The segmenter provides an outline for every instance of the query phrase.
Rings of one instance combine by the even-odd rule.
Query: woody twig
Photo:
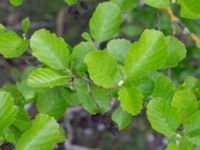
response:
[[[194,33],[190,31],[190,29],[182,22],[181,21],[173,12],[173,10],[169,7],[165,8],[164,11],[168,14],[170,18],[172,23],[173,35],[176,35],[176,26],[178,26],[183,30],[183,34],[185,35],[189,35],[191,38],[195,43],[198,48],[200,48],[200,37]]]

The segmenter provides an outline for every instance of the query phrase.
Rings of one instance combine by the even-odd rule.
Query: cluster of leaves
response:
[[[199,103],[197,99],[200,95],[200,81],[192,77],[188,77],[182,85],[175,85],[171,79],[164,74],[166,69],[176,67],[186,56],[186,49],[184,44],[176,38],[172,36],[165,36],[161,31],[146,29],[142,34],[139,40],[134,42],[124,39],[117,39],[119,28],[123,20],[123,12],[128,10],[136,6],[138,0],[112,0],[109,2],[105,2],[98,5],[89,22],[90,32],[81,34],[85,41],[78,44],[73,48],[65,42],[63,38],[59,37],[45,29],[41,29],[34,32],[29,40],[26,36],[30,23],[28,19],[22,20],[22,28],[24,33],[22,37],[11,31],[7,31],[3,25],[0,26],[0,54],[7,58],[15,58],[21,56],[30,46],[32,55],[40,61],[41,65],[37,67],[31,67],[24,71],[21,78],[16,85],[11,84],[7,84],[1,89],[0,96],[0,115],[1,119],[0,126],[0,143],[7,141],[15,144],[17,150],[38,150],[51,149],[55,143],[62,142],[65,138],[63,130],[55,120],[61,118],[69,106],[80,105],[91,114],[103,113],[113,111],[109,101],[114,98],[118,100],[120,104],[112,114],[112,120],[116,122],[119,129],[124,129],[131,121],[133,116],[140,114],[143,109],[147,110],[147,117],[153,129],[161,133],[167,137],[169,142],[167,150],[176,150],[193,149],[194,145],[200,148],[200,116]],[[192,1],[179,0],[182,15],[186,17],[195,18],[199,18],[199,6]],[[170,4],[170,0],[145,0],[145,3],[156,8],[165,8]],[[39,114],[32,120],[25,108],[29,103],[35,103]],[[19,5],[23,1],[10,0],[12,4]],[[107,42],[105,49],[100,46],[102,42]],[[65,1],[72,4],[78,1]]]

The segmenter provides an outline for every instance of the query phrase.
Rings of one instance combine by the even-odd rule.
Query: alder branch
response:
[[[176,35],[176,26],[179,26],[182,30],[184,35],[189,35],[191,38],[195,43],[198,48],[200,48],[200,37],[194,33],[190,31],[190,29],[180,20],[181,19],[177,17],[174,13],[171,7],[168,7],[163,10],[168,14],[170,18],[172,23],[173,35]]]
[[[92,100],[99,110],[103,110],[101,108],[93,96],[90,86],[91,83],[87,81],[86,80],[87,90],[88,94]]]
[[[79,74],[78,76],[79,78],[85,81],[87,88],[87,92],[89,96],[94,103],[97,108],[101,111],[102,109],[95,99],[92,93],[90,85],[95,83],[90,79],[89,80],[89,76],[88,78],[86,77],[81,77]]]

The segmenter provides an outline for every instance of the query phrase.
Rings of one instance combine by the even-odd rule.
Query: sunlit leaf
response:
[[[93,38],[98,42],[106,41],[107,40],[113,37],[118,32],[120,24],[122,23],[122,16],[120,8],[114,3],[112,2],[106,2],[99,4],[94,12],[89,24],[90,28],[90,32]]]
[[[56,70],[65,70],[68,66],[70,59],[68,46],[65,42],[63,38],[59,37],[58,37],[54,34],[50,33],[49,31],[44,29],[40,29],[33,34],[30,40],[30,45],[32,49],[32,55],[36,57],[37,57],[38,60],[52,68]]]
[[[68,4],[76,4],[78,1],[79,0],[63,0]]]
[[[109,52],[109,53],[113,55],[117,61],[121,64],[123,64],[128,51],[129,46],[130,48],[131,43],[130,41],[123,39],[113,39],[115,40],[111,40],[107,45],[107,49]]]
[[[107,112],[109,109],[110,102],[110,98],[109,91],[103,88],[95,86],[96,85],[87,85],[85,81],[80,79],[77,79],[75,82],[75,84],[79,101],[86,110],[92,114],[96,114],[96,113],[101,111],[103,112]]]
[[[165,99],[169,102],[171,102],[171,100],[174,94],[176,88],[172,80],[168,77],[162,74],[158,76],[155,81],[155,84],[152,95],[153,98],[157,98],[159,97]]]
[[[112,116],[112,120],[116,122],[118,126],[119,129],[121,130],[128,126],[129,123],[131,122],[132,118],[131,114],[130,114],[122,109],[123,108],[119,107],[113,112]]]
[[[176,107],[182,114],[184,118],[184,119],[188,118],[191,114],[197,111],[198,107],[198,103],[196,99],[196,97],[192,92],[188,91],[177,91],[173,97],[172,102],[172,106]]]
[[[28,40],[24,40],[14,32],[1,32],[0,35],[0,54],[1,54],[6,58],[14,58],[19,56],[23,54],[27,48],[29,44],[29,41]]]
[[[20,6],[23,2],[23,0],[9,0],[12,5],[16,6]]]
[[[64,75],[60,75],[60,74],[50,69],[46,68],[40,68],[32,72],[28,79],[28,85],[32,87],[50,87],[50,88],[52,87],[59,86],[67,84],[67,83],[69,76]]]
[[[181,16],[186,18],[193,19],[199,19],[200,17],[200,1],[198,0],[178,0],[178,1],[181,6]]]
[[[31,128],[25,131],[19,140],[16,145],[16,150],[48,150],[53,149],[53,145],[59,141],[60,135],[60,131],[59,126],[55,119],[52,117],[47,116],[49,115],[39,114],[35,119]]]
[[[169,6],[170,2],[170,0],[144,0],[145,3],[153,7],[158,8],[165,8]]]
[[[63,88],[58,88],[56,87],[40,93],[38,94],[37,99],[36,105],[39,112],[42,113],[49,114],[47,115],[53,116],[57,118],[61,117],[65,112],[67,108],[67,103],[61,92],[61,89]]]
[[[10,93],[2,91],[0,91],[0,119],[1,117],[0,124],[0,136],[6,127],[7,128],[10,124],[14,122],[16,114],[17,114],[18,110],[17,106],[14,105],[13,100],[13,99]]]
[[[90,78],[98,85],[107,88],[111,87],[115,85],[116,78],[118,77],[118,70],[117,63],[114,57],[106,50],[102,51],[98,50],[96,50],[91,52],[85,57],[85,61],[87,65],[89,74],[90,74]]]
[[[135,7],[136,7],[139,1],[137,0],[110,0],[115,3],[120,7],[122,11],[126,11],[130,10]]]
[[[148,119],[150,122],[153,129],[163,134],[168,137],[170,137],[176,134],[176,130],[180,124],[181,122],[181,117],[178,111],[173,107],[169,106],[169,105],[165,100],[161,99],[157,99],[155,100],[151,100],[151,101],[147,106],[147,115]]]
[[[165,37],[160,31],[152,30],[145,30],[143,34],[141,36],[139,41],[133,43],[130,47],[128,51],[128,53],[125,60],[125,69],[127,77],[135,80],[140,77],[145,75],[146,73],[154,71],[162,67],[165,62],[166,57],[168,53],[167,50],[167,43]]]
[[[200,111],[198,111],[196,112],[189,117],[187,119],[184,123],[183,126],[184,124],[184,132],[185,134],[189,139],[192,143],[197,145],[200,146]]]
[[[96,49],[92,44],[91,42],[81,42],[81,43],[74,47],[73,50],[73,51],[71,55],[71,66],[73,70],[80,71],[86,71],[87,69],[87,67],[84,61],[85,56],[90,52]]]
[[[118,98],[120,102],[120,106],[126,111],[133,115],[137,115],[142,110],[143,100],[143,96],[138,88],[133,85],[130,86],[124,87],[123,86],[120,90],[118,94],[119,94],[119,97]]]
[[[168,47],[168,55],[165,63],[163,67],[165,68],[176,67],[180,61],[182,61],[186,56],[186,49],[184,43],[183,43],[176,38],[171,36],[169,36],[165,39],[167,39]]]

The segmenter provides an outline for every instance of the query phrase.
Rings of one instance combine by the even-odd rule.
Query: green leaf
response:
[[[153,98],[162,98],[168,101],[169,102],[171,102],[171,100],[174,94],[176,88],[172,80],[168,77],[162,74],[160,75],[156,78],[155,83],[154,89],[152,95]]]
[[[19,106],[23,106],[25,101],[25,100],[21,92],[18,90],[16,85],[9,83],[7,83],[7,85],[6,83],[0,91],[4,91],[10,93],[13,98],[13,101],[15,105]]]
[[[52,117],[47,116],[49,115],[39,114],[35,119],[31,128],[24,132],[16,145],[16,150],[48,150],[53,149],[53,145],[59,140],[60,132],[59,126],[55,119]]]
[[[8,142],[15,144],[16,142],[16,138],[14,133],[9,129],[7,129],[6,131],[5,129],[4,136],[4,141],[3,144],[5,141]]]
[[[16,6],[20,6],[23,2],[23,0],[9,0],[12,5]]]
[[[31,73],[37,69],[37,67],[35,66],[28,66],[28,67],[24,69],[20,77],[20,79],[21,81],[26,80],[27,80]]]
[[[135,79],[145,75],[146,73],[150,72],[155,71],[163,66],[164,63],[167,55],[168,54],[167,49],[167,43],[165,37],[160,31],[152,30],[145,30],[140,39],[140,40],[132,44],[129,49],[125,61],[125,69],[127,77],[127,78],[136,80]]]
[[[176,38],[171,36],[169,36],[165,39],[167,39],[168,47],[168,55],[165,63],[163,67],[165,68],[176,67],[180,61],[182,61],[186,56],[186,49],[184,44]]]
[[[138,0],[110,0],[115,3],[120,7],[122,11],[127,11],[131,9],[132,9],[137,6],[138,2]]]
[[[185,80],[183,84],[179,86],[179,88],[177,89],[182,90],[188,90],[193,92],[196,96],[197,97],[199,97],[200,95],[200,80],[196,78],[189,76],[185,79]]]
[[[0,136],[6,127],[7,128],[10,124],[14,122],[16,114],[17,114],[18,110],[17,106],[14,105],[13,100],[13,99],[10,93],[2,91],[0,91],[0,119],[1,117],[0,126]]]
[[[199,19],[200,17],[200,1],[196,0],[178,0],[178,1],[181,6],[181,16],[186,18],[193,19]]]
[[[11,75],[13,79],[14,77],[14,80],[18,80],[20,77],[20,72],[18,68],[14,67],[11,69]]]
[[[30,20],[28,18],[24,18],[26,19],[23,19],[21,23],[22,29],[25,34],[28,32],[30,25]]]
[[[58,70],[64,70],[68,67],[69,61],[70,59],[68,46],[65,42],[63,38],[59,37],[59,38],[54,34],[50,33],[49,31],[44,29],[40,29],[33,34],[30,40],[30,45],[32,49],[32,55],[36,57],[37,57],[38,60],[47,65],[53,69]]]
[[[91,92],[93,97],[97,103],[100,107],[101,108],[101,112],[105,112],[109,111],[110,107],[110,95],[109,90],[105,89],[104,88],[93,85],[92,87],[91,85]]]
[[[19,56],[23,54],[27,48],[29,44],[29,41],[28,40],[24,40],[14,32],[1,32],[0,35],[0,54],[1,54],[6,58],[14,58]]]
[[[19,110],[16,116],[16,120],[11,124],[13,125],[21,131],[23,131],[27,129],[31,126],[31,119],[27,111],[22,108],[20,109]]]
[[[46,68],[40,68],[32,72],[28,79],[28,81],[27,81],[29,86],[34,87],[47,87],[51,88],[56,86],[67,85],[69,76],[65,75],[61,75],[54,71],[50,69]]]
[[[92,44],[91,42],[81,42],[81,43],[74,47],[73,51],[71,55],[71,66],[73,70],[81,71],[83,72],[87,71],[87,67],[84,61],[85,56],[90,52],[96,49]]]
[[[169,6],[170,4],[170,0],[144,0],[144,1],[146,4],[156,8],[165,8]]]
[[[143,99],[144,98],[139,89],[133,85],[130,86],[124,87],[123,86],[120,90],[118,94],[119,96],[118,98],[120,102],[120,107],[121,105],[122,109],[128,112],[133,115],[136,115],[140,113],[142,109]]]
[[[77,92],[75,91],[70,90],[66,88],[61,88],[61,92],[63,96],[63,97],[67,103],[68,105],[75,106],[80,104],[80,103]]]
[[[56,88],[49,89],[46,91],[39,93],[36,100],[36,104],[37,108],[40,113],[44,113],[57,118],[61,117],[65,112],[67,108],[67,103],[64,98],[61,91],[62,88]]]
[[[140,87],[141,92],[144,96],[146,98],[152,94],[153,90],[155,85],[153,80],[148,76],[145,76],[136,81],[137,83],[138,81],[137,86]]]
[[[85,110],[86,110],[91,114],[95,114],[100,111],[99,110],[99,109],[94,102],[94,98],[93,100],[88,92],[87,86],[85,81],[81,80],[82,79],[77,79],[76,81],[75,79],[74,85],[75,83],[75,88],[77,92],[77,94],[79,101],[82,105]]]
[[[2,145],[3,144],[5,139],[4,138],[0,136],[0,145]]]
[[[86,109],[89,113],[94,114],[95,114],[100,111],[103,112],[107,112],[109,110],[110,100],[110,96],[109,91],[103,88],[95,86],[96,85],[89,85],[89,89],[87,84],[84,80],[78,79],[76,80],[75,81],[75,86],[79,100],[79,101],[82,105],[84,109]]]
[[[90,77],[97,85],[102,86],[105,88],[109,88],[114,86],[118,76],[118,70],[117,63],[114,57],[106,50],[102,51],[98,50],[96,50],[87,54],[87,55],[84,60],[85,60],[86,64],[87,64],[88,70]]]
[[[147,106],[147,116],[153,129],[163,134],[168,137],[170,137],[176,134],[176,130],[180,124],[181,122],[181,117],[178,111],[173,107],[169,106],[167,102],[165,100],[161,99],[157,99],[155,100],[151,100],[149,104]]]
[[[193,146],[189,141],[185,139],[181,139],[181,142],[178,144],[171,143],[167,146],[166,150],[193,150]]]
[[[178,150],[178,145],[171,143],[173,144],[169,144],[166,149],[167,150]]]
[[[184,133],[192,143],[197,145],[200,146],[200,111],[197,111],[188,118],[187,119],[184,123],[183,126],[184,124]]]
[[[21,93],[25,99],[26,103],[27,102],[29,101],[35,97],[35,96],[36,91],[35,93],[34,89],[29,86],[28,85],[26,80],[24,80],[18,83],[17,84],[17,88]]]
[[[81,35],[81,37],[85,40],[89,42],[92,42],[92,39],[89,33],[87,32],[83,32]]]
[[[116,34],[118,33],[119,27],[122,22],[122,16],[120,8],[114,3],[110,2],[103,2],[105,3],[100,3],[97,7],[91,19],[90,20],[89,27],[90,25],[90,32],[93,38],[98,42],[102,42],[107,40],[111,38]]]
[[[77,0],[64,0],[66,3],[72,5],[70,4],[75,4],[79,1]]]
[[[129,123],[131,122],[132,118],[131,114],[130,114],[122,109],[123,108],[119,107],[112,113],[112,120],[117,123],[119,129],[121,130],[128,126]]]
[[[4,25],[0,23],[0,33],[3,32],[5,32],[6,29]]]
[[[4,139],[5,138],[4,140],[8,140],[7,141],[12,143],[15,144],[16,144],[23,132],[24,131],[21,131],[16,127],[14,125],[10,125],[9,128],[7,128],[4,132],[4,137],[5,135]]]
[[[113,55],[117,61],[121,64],[123,64],[128,51],[129,46],[130,48],[131,43],[130,41],[123,39],[116,39],[112,40],[108,43],[107,48],[107,49],[111,55]]]
[[[25,99],[26,102],[28,102],[32,99],[34,98],[36,93],[34,89],[29,86],[28,87],[27,80],[28,78],[33,71],[37,69],[36,67],[31,66],[26,68],[25,68],[21,75],[20,80],[21,81],[17,83],[17,88],[21,93]]]
[[[177,91],[174,96],[172,100],[172,104],[171,105],[178,109],[181,113],[183,115],[184,119],[188,118],[191,114],[197,111],[198,107],[198,103],[196,99],[196,97],[192,92],[188,91]]]
[[[125,82],[125,84],[133,84],[139,88],[141,92],[144,97],[144,99],[149,97],[152,93],[154,88],[154,82],[153,78],[149,75],[146,75],[142,77],[137,80],[131,81],[129,82]]]

